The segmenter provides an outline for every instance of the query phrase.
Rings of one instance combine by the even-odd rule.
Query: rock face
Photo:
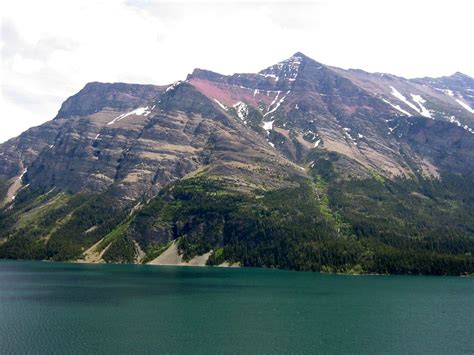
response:
[[[79,92],[75,95],[67,99],[62,105],[55,119],[74,117],[81,117],[93,114],[106,108],[110,108],[119,111],[125,111],[132,108],[142,106],[156,98],[159,94],[163,92],[165,88],[152,85],[145,85],[118,83],[109,84],[105,83],[94,82],[88,84]]]
[[[262,137],[255,132],[246,129],[241,122],[220,108],[218,104],[199,92],[186,82],[171,87],[157,98],[148,102],[141,102],[141,107],[129,107],[124,113],[107,106],[98,111],[83,117],[56,118],[53,122],[62,126],[54,140],[49,139],[29,167],[27,177],[32,187],[39,186],[49,188],[54,186],[74,192],[87,191],[104,191],[111,188],[122,198],[134,200],[143,195],[151,197],[169,183],[207,165],[208,173],[215,172],[223,175],[237,185],[259,185],[263,179],[256,169],[278,170],[280,174],[293,174],[296,166],[279,156]],[[264,176],[265,183],[280,185],[271,176]],[[238,179],[242,169],[247,169],[245,182]],[[78,103],[69,99],[73,108]],[[82,96],[79,101],[88,101]],[[239,170],[239,164],[245,166]]]
[[[351,158],[365,167],[388,177],[413,175],[408,162],[414,160],[423,168],[423,161],[433,159],[430,154],[421,156],[412,153],[407,159],[405,151],[412,150],[399,129],[412,124],[409,117],[423,117],[447,122],[464,130],[449,130],[471,139],[466,133],[472,133],[474,115],[466,98],[471,98],[472,78],[457,73],[452,78],[461,78],[465,80],[427,79],[408,80],[385,74],[372,74],[358,70],[344,70],[323,65],[298,52],[290,58],[266,69],[257,74],[236,74],[229,77],[197,69],[187,80],[202,92],[229,107],[233,107],[239,101],[261,111],[261,126],[267,121],[269,139],[289,160],[304,161],[310,151],[315,148],[334,151]]]
[[[164,247],[174,239],[185,261],[214,250],[207,263],[231,262],[246,265],[304,268],[305,262],[294,256],[291,262],[247,260],[242,250],[253,245],[256,240],[240,240],[250,233],[235,220],[236,214],[245,214],[246,204],[266,216],[274,213],[272,194],[276,191],[295,191],[307,185],[314,194],[317,210],[326,227],[314,216],[308,228],[332,240],[343,237],[362,243],[355,214],[339,215],[350,203],[340,199],[333,189],[359,182],[377,181],[402,186],[413,184],[413,196],[425,195],[417,189],[427,183],[451,181],[453,173],[471,188],[474,167],[474,79],[460,73],[441,78],[406,79],[387,74],[373,74],[358,70],[344,70],[319,63],[300,53],[254,74],[223,75],[198,68],[183,81],[164,87],[149,85],[89,83],[80,92],[66,100],[54,119],[0,145],[0,197],[2,202],[0,251],[6,257],[69,259],[82,258],[83,251],[99,253],[105,261],[134,262],[144,252],[143,263],[156,259]],[[217,211],[202,220],[195,210],[181,208],[203,191],[209,194],[216,205],[231,196],[232,213],[224,215]],[[471,219],[460,216],[462,227],[445,238],[459,238],[461,246],[431,250],[450,257],[470,252],[474,230]],[[471,202],[459,201],[455,191],[442,198],[474,215]],[[310,243],[304,253],[315,246],[305,232],[294,232],[299,245]],[[279,208],[290,202],[283,200],[278,208],[282,220],[288,221],[297,218]],[[435,227],[427,234],[415,238],[437,239],[442,227]],[[317,269],[332,262],[318,260],[306,268]],[[24,233],[29,222],[35,224],[34,233]],[[361,263],[358,259],[341,268],[347,269]],[[373,230],[367,239],[380,234],[380,230]],[[266,250],[277,250],[273,240]],[[392,187],[390,199],[399,197]],[[77,227],[74,233],[65,232],[73,226]],[[200,195],[200,203],[211,203]],[[383,193],[374,199],[386,200]],[[378,242],[398,248],[384,240]],[[365,271],[371,271],[370,266],[362,265]]]

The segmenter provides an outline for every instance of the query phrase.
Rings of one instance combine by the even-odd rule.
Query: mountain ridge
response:
[[[228,264],[349,272],[456,274],[472,272],[472,248],[474,241],[473,200],[465,190],[473,188],[474,155],[472,78],[456,74],[451,77],[411,79],[326,66],[299,52],[256,73],[225,75],[197,68],[186,79],[167,86],[92,82],[65,101],[54,119],[0,145],[0,230],[0,257],[64,260],[89,260],[112,262],[151,262],[172,244],[185,261],[204,254],[209,265]]]

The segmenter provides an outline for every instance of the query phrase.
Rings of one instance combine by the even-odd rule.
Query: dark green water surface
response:
[[[394,353],[433,354],[474,353],[474,278],[398,276],[348,276],[268,270],[138,266],[134,265],[88,265],[14,261],[0,261],[0,353],[79,354],[106,353],[114,354],[133,353],[211,354],[216,353],[260,354],[267,353]]]

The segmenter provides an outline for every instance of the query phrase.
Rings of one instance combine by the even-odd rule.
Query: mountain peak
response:
[[[297,52],[293,54],[289,59],[310,59],[310,58],[301,52]]]
[[[224,75],[209,70],[197,68],[195,69],[194,69],[192,73],[187,76],[186,80],[190,80],[194,78],[200,79],[211,80],[209,81],[223,82],[228,78]]]
[[[450,76],[454,78],[458,78],[471,79],[472,81],[473,77],[470,77],[470,76],[458,71],[452,75]]]
[[[81,116],[92,114],[106,107],[118,110],[124,110],[144,104],[158,95],[163,89],[163,87],[151,85],[120,83],[89,82],[76,94],[68,98],[62,105],[55,119],[68,118],[68,117]]]
[[[276,81],[282,80],[295,81],[298,75],[301,64],[305,62],[309,58],[300,52],[297,52],[291,56],[291,57],[269,67],[257,73],[262,76],[271,78]]]
[[[0,258],[18,258],[147,263],[162,262],[156,250],[180,249],[178,261],[196,258],[213,265],[236,263],[241,265],[334,271],[390,273],[474,274],[474,256],[466,254],[473,249],[474,201],[474,113],[474,80],[461,73],[439,78],[404,79],[387,74],[375,74],[326,66],[298,52],[258,73],[224,75],[196,68],[187,80],[164,86],[93,82],[64,102],[57,118],[0,145]],[[409,225],[400,220],[399,215],[411,215]],[[360,230],[364,240],[352,236]],[[426,252],[433,256],[427,264]]]

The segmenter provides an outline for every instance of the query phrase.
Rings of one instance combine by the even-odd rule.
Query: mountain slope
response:
[[[446,78],[409,80],[389,75],[334,68],[315,61],[299,53],[258,73],[225,75],[197,68],[185,81],[166,86],[91,83],[64,102],[55,119],[0,145],[0,196],[4,206],[0,211],[0,257],[107,262],[151,262],[165,251],[182,254],[175,260],[203,260],[212,265],[224,263],[297,269],[354,272],[456,274],[473,272],[474,222],[474,136],[471,128],[474,118],[471,108],[472,78],[459,74]]]

